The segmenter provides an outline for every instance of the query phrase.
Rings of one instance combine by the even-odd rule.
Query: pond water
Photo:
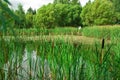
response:
[[[44,60],[44,63],[38,55],[37,57],[37,51],[33,50],[30,54],[27,50],[28,49],[25,49],[21,59],[20,59],[19,55],[18,57],[16,57],[16,53],[13,53],[11,56],[12,59],[5,64],[4,65],[3,69],[5,70],[6,79],[4,80],[7,80],[8,77],[6,76],[10,73],[12,77],[12,73],[14,75],[15,72],[16,74],[17,80],[29,80],[30,78],[35,80],[39,80],[41,76],[42,77],[43,77],[48,80],[49,78],[50,80],[50,73],[51,73],[47,59]],[[43,62],[44,64],[44,65],[42,64]]]
[[[81,53],[85,53],[84,52],[84,51],[81,47],[81,45],[77,44],[72,44],[60,41],[58,42],[47,42],[43,41],[45,42],[36,42],[30,43],[32,42],[22,43],[7,43],[9,44],[5,46],[7,47],[2,46],[7,50],[4,50],[10,53],[7,61],[2,68],[3,68],[4,80],[31,80],[29,79],[36,80],[41,80],[39,79],[46,80],[61,80],[65,79],[70,80],[78,80],[81,78],[81,80],[82,80],[82,78],[85,78],[85,72],[87,69],[85,68],[91,66],[86,62],[83,59],[83,57],[81,57]],[[92,67],[91,69],[89,72],[89,73],[92,72]],[[83,48],[85,47],[83,46],[82,46]],[[1,71],[0,74],[2,74]],[[82,52],[81,51],[82,49]],[[86,50],[85,51],[86,53]]]

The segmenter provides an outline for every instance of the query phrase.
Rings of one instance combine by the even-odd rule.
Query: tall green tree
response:
[[[116,23],[119,24],[120,24],[120,0],[111,0],[111,3],[112,1],[116,14],[115,12],[116,18]]]
[[[83,24],[86,25],[92,25],[90,24],[95,25],[102,25],[115,24],[116,20],[114,6],[113,8],[113,3],[111,1],[107,0],[94,0],[94,2],[87,4],[83,9],[82,14],[81,12],[81,17],[83,21]]]
[[[92,4],[90,0],[88,1],[90,2],[87,2],[85,6],[84,6],[80,15],[82,20],[82,24],[85,25],[92,25],[93,23],[93,17],[91,11],[92,11],[91,7],[92,9]]]
[[[36,10],[34,10],[30,7],[29,9],[28,7],[27,14],[31,14],[35,15],[36,14]]]
[[[119,12],[120,12],[120,0],[110,0],[112,1],[116,11]]]
[[[79,4],[81,2],[78,0],[54,0],[54,3],[58,3],[65,4]]]
[[[40,27],[40,26],[43,27],[52,28],[50,27],[61,26],[61,27],[68,26],[77,26],[81,25],[81,21],[80,14],[82,10],[82,7],[78,5],[67,4],[63,4],[59,3],[60,4],[51,4],[41,7],[43,8],[38,9],[35,19],[35,21],[36,25]]]
[[[70,0],[54,0],[55,5],[57,3],[65,4],[70,2]]]
[[[22,5],[20,4],[19,3],[18,8],[15,12],[15,14],[19,17],[19,21],[20,22],[16,21],[15,22],[16,27],[21,28],[25,28],[26,26],[26,22],[25,24],[26,20],[25,13]]]
[[[32,28],[34,25],[34,17],[36,13],[35,10],[34,11],[31,7],[27,10],[26,15],[26,28]]]
[[[71,3],[74,4],[80,4],[80,1],[78,0],[71,0]]]
[[[35,17],[35,19],[36,27],[45,28],[45,27],[48,28],[54,27],[56,23],[55,19],[56,17],[55,8],[54,10],[54,5],[50,4],[47,5],[42,7],[38,9],[37,13]]]

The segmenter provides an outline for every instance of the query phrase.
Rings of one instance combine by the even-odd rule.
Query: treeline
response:
[[[2,21],[6,21],[4,22],[9,25],[6,26],[11,26],[14,28],[34,28],[32,27],[39,28],[49,28],[60,27],[71,26],[75,27],[80,26],[99,25],[107,25],[120,24],[120,8],[119,3],[120,5],[120,0],[95,0],[92,2],[89,0],[87,4],[83,7],[81,5],[79,1],[80,0],[54,0],[54,2],[47,5],[45,5],[39,8],[37,11],[32,9],[33,8],[29,8],[25,14],[25,12],[21,4],[19,5],[17,10],[12,10],[12,11],[16,16],[17,14],[18,20],[13,18],[13,17],[9,16],[11,15],[7,13],[6,10],[0,7],[0,24],[2,24]],[[2,6],[8,8],[8,5],[1,1]],[[2,17],[3,16],[5,17]]]
[[[39,9],[38,9],[37,13],[35,17],[35,20],[36,26],[39,26],[37,27],[41,26],[49,28],[57,26],[62,26],[60,27],[69,26],[76,26],[81,25],[81,20],[80,15],[82,8],[78,5],[67,4],[63,4],[59,3],[60,4],[50,4],[46,6],[44,6]]]
[[[120,24],[120,8],[119,3],[120,5],[120,0],[94,0],[94,2],[89,1],[83,8],[81,14],[82,24],[85,25],[107,25],[116,24]]]

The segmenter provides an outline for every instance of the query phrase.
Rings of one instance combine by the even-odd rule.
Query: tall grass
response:
[[[114,38],[119,38],[120,36],[120,26],[95,26],[91,27],[87,27],[82,30],[82,34],[85,36],[99,38],[105,38],[110,40],[111,39],[112,40]]]
[[[10,39],[5,39],[6,36],[2,35],[0,41],[0,80],[40,80],[38,79],[47,80],[119,80],[120,78],[120,64],[119,66],[120,60],[120,45],[117,41],[116,44],[112,44],[112,41],[110,44],[106,44],[101,49],[102,44],[96,43],[92,45],[87,44],[77,43],[66,41],[63,38],[62,40],[58,39],[54,40],[42,39],[36,41],[32,40],[23,40],[19,38],[16,38],[12,40]],[[98,29],[98,27],[94,27],[92,28],[84,28],[82,34],[86,36],[96,37],[99,38],[105,38],[105,41],[110,38],[110,41],[112,38],[114,43],[115,40],[119,41],[119,27],[114,27],[105,28],[107,27],[102,27]],[[62,34],[69,34],[70,32],[70,35],[74,33],[74,29],[64,29],[65,31],[60,30],[61,29],[55,29],[46,31],[33,30],[36,32],[35,33],[30,30],[27,31],[23,29],[25,31],[21,31],[17,33],[17,30],[15,30],[16,35],[24,36],[25,35],[29,36],[49,34],[53,35],[54,34],[59,34],[59,30]],[[7,31],[7,35],[13,35],[13,32],[12,34],[8,32]],[[79,34],[79,31],[75,29],[75,35],[77,31]]]
[[[14,29],[14,33],[16,33],[16,35],[21,36],[33,36],[37,35],[35,36],[40,35],[81,35],[81,30],[78,30],[78,28],[68,27],[63,28],[57,27],[59,28],[49,29],[40,29],[36,28],[24,29]],[[13,32],[12,31],[8,31],[7,30],[6,35],[9,36],[13,35]]]
[[[103,51],[104,55],[101,63],[100,61],[101,55],[101,44],[90,45],[67,42],[62,41],[64,40],[49,41],[45,40],[37,41],[36,42],[32,41],[23,42],[18,40],[19,41],[0,41],[0,50],[1,48],[0,57],[0,79],[3,80],[36,80],[40,79],[51,80],[119,80],[120,78],[120,68],[119,64],[120,54],[119,48],[120,44],[116,45],[118,46],[110,45],[105,45],[105,46]],[[26,55],[28,57],[24,58],[26,57],[22,57]],[[37,56],[35,55],[36,53],[37,55]]]

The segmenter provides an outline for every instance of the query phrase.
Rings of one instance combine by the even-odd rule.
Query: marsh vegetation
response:
[[[21,5],[18,6],[18,10],[12,10],[7,6],[11,4],[6,0],[2,0],[0,3],[0,80],[119,80],[120,78],[120,25],[118,25],[120,20],[119,17],[120,12],[119,7],[116,1],[117,0],[94,0],[93,2],[89,1],[82,9],[82,7],[77,0],[70,0],[72,1],[67,0],[61,1],[63,0],[54,0],[54,3],[52,4],[45,5],[38,9],[37,13],[31,8],[25,13]],[[78,26],[82,26],[79,30]],[[103,15],[100,14],[103,13]]]

